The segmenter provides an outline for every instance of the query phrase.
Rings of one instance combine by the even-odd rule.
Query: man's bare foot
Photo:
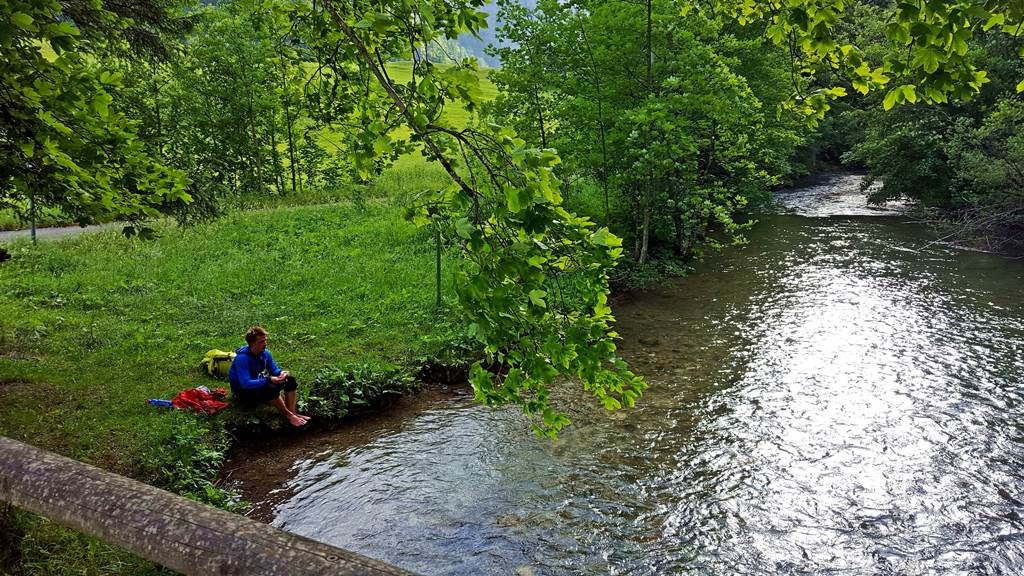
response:
[[[297,415],[292,414],[287,416],[289,423],[295,427],[300,427],[306,424],[307,420],[302,418]]]

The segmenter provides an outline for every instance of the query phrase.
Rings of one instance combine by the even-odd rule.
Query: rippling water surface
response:
[[[1022,574],[1024,564],[1024,262],[931,244],[927,232],[898,218],[772,215],[761,218],[748,245],[711,257],[692,276],[616,308],[623,353],[652,384],[636,410],[611,414],[572,401],[574,425],[557,441],[537,440],[514,411],[482,409],[464,394],[436,394],[343,431],[236,461],[237,471],[274,525],[427,574],[805,574]]]

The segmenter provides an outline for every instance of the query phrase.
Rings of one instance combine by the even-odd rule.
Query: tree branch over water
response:
[[[516,404],[535,418],[535,431],[554,436],[570,419],[549,401],[550,387],[563,378],[576,379],[609,410],[632,405],[646,385],[617,357],[608,298],[608,273],[622,253],[621,241],[604,228],[565,210],[552,168],[561,161],[556,151],[531,147],[510,129],[496,124],[482,125],[473,115],[467,128],[453,126],[439,115],[446,102],[456,102],[473,114],[482,104],[476,67],[470,60],[443,70],[427,61],[414,61],[412,83],[397,86],[380,63],[410,46],[425,45],[441,37],[453,38],[464,32],[475,33],[486,21],[477,1],[398,4],[346,5],[330,0],[320,0],[329,18],[326,22],[313,13],[306,16],[315,23],[308,39],[314,44],[319,37],[346,45],[347,63],[369,71],[413,135],[409,144],[394,139],[391,126],[372,122],[372,94],[361,103],[367,116],[361,141],[373,143],[356,152],[373,159],[393,149],[411,150],[415,142],[422,145],[427,156],[439,162],[451,179],[452,187],[421,193],[422,202],[411,211],[413,221],[423,224],[440,214],[453,220],[457,239],[468,264],[457,273],[456,288],[470,334],[483,345],[487,358],[472,367],[471,380],[478,400],[491,405]],[[475,165],[484,168],[489,178],[468,180]]]

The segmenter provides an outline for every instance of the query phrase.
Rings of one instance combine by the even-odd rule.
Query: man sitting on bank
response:
[[[229,377],[233,397],[241,404],[253,404],[269,402],[283,414],[291,425],[298,427],[305,425],[311,418],[296,413],[296,379],[286,371],[282,371],[275,363],[267,349],[267,331],[260,326],[252,326],[247,332],[245,336],[248,345],[239,347],[229,370]]]

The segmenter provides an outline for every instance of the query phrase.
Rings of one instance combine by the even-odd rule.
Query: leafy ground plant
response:
[[[373,365],[365,363],[350,363],[326,368],[319,372],[311,385],[308,397],[300,403],[299,409],[318,419],[331,420],[340,420],[354,410],[369,408],[416,389],[419,385],[409,371],[395,365]]]

